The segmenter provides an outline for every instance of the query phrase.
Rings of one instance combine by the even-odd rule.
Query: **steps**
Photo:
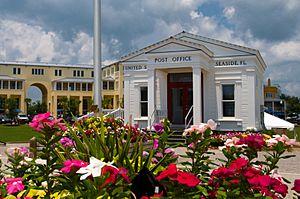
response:
[[[183,132],[185,128],[184,125],[174,124],[173,123],[170,127],[172,133],[173,131],[173,133],[170,137],[169,135],[168,142],[171,144],[177,144],[184,143],[186,142],[186,138],[182,136]]]

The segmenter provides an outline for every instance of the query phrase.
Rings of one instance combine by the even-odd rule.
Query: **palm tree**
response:
[[[26,114],[28,114],[28,112],[29,104],[30,104],[32,100],[29,98],[25,98],[24,101],[26,104]]]

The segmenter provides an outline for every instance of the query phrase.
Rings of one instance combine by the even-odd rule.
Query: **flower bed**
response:
[[[286,180],[276,172],[277,164],[280,160],[293,157],[293,155],[284,155],[286,151],[291,150],[294,142],[283,135],[272,136],[260,133],[235,133],[223,135],[215,135],[212,131],[215,127],[215,123],[210,119],[207,124],[194,125],[183,133],[187,138],[186,154],[182,155],[176,154],[174,149],[179,145],[171,145],[167,141],[171,133],[169,128],[170,124],[167,119],[153,126],[153,132],[146,132],[136,126],[125,124],[121,119],[109,118],[91,118],[85,119],[71,126],[64,126],[61,121],[48,119],[49,112],[35,117],[30,125],[42,134],[37,140],[39,147],[35,149],[18,148],[8,151],[8,164],[2,166],[0,186],[0,198],[114,198],[253,198],[283,198],[287,196],[288,189]],[[219,166],[210,158],[212,153],[208,149],[221,141],[225,143],[220,148],[225,158]],[[293,188],[295,198],[300,192],[300,180],[295,180]],[[265,151],[264,160],[257,160],[259,151]],[[180,162],[178,157],[183,157],[184,161]]]

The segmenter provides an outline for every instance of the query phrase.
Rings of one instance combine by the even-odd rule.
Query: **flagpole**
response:
[[[94,37],[93,44],[94,72],[94,105],[97,105],[100,115],[102,112],[102,86],[101,88],[102,82],[102,73],[101,66],[102,68],[101,61],[101,0],[94,0]]]

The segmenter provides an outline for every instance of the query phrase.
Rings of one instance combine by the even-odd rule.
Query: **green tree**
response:
[[[300,98],[295,96],[291,96],[283,94],[281,95],[281,99],[284,99],[286,102],[286,112],[287,114],[296,113],[300,113]]]
[[[26,104],[26,113],[29,114],[28,112],[29,106],[32,100],[29,98],[25,98],[24,101]]]
[[[42,103],[39,101],[35,102],[33,102],[31,106],[28,109],[28,113],[30,116],[34,116],[34,115],[47,112],[47,105],[44,103]]]
[[[63,110],[63,117],[64,119],[68,119],[68,118],[79,114],[79,106],[81,102],[79,99],[75,98],[68,99],[67,97],[63,97],[65,98],[61,98],[59,102],[59,105],[62,106]]]
[[[5,104],[6,114],[8,118],[15,120],[18,114],[17,110],[18,106],[17,101],[16,103],[16,99],[12,98],[8,98],[5,100]]]

